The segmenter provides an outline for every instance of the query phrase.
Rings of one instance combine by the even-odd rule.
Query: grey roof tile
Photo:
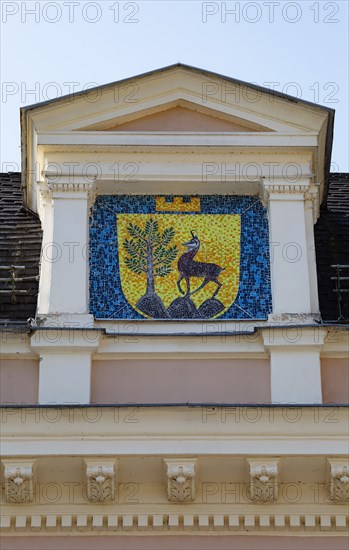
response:
[[[317,264],[319,299],[321,316],[324,321],[339,321],[338,293],[336,291],[336,281],[330,278],[336,276],[337,270],[330,266],[334,265],[349,266],[349,173],[332,173],[330,177],[328,189],[327,204],[322,208],[319,220],[315,226],[315,243]],[[349,321],[349,292],[342,292],[341,296],[342,322]],[[349,279],[340,282],[342,290],[349,289]],[[349,268],[339,270],[342,276],[349,277]]]
[[[24,322],[31,317],[35,317],[37,302],[39,271],[42,237],[41,222],[36,214],[23,207],[21,188],[21,173],[0,173],[0,318],[1,322],[7,321]]]

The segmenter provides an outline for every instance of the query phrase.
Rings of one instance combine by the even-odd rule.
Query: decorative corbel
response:
[[[196,473],[195,468],[197,460],[189,459],[177,460],[179,459],[163,459],[167,469],[167,488],[168,500],[172,502],[185,503],[194,501],[195,497],[195,475]]]
[[[252,500],[263,503],[276,501],[278,498],[278,483],[279,479],[278,464],[278,459],[266,459],[265,461],[248,459],[250,479],[250,496]]]
[[[349,463],[339,459],[328,459],[330,467],[330,498],[333,502],[338,503],[345,503],[349,501]]]
[[[33,481],[34,474],[33,469],[34,465],[34,461],[8,460],[3,460],[4,470],[4,481],[5,497],[7,502],[13,504],[32,502],[34,500]]]
[[[114,501],[115,495],[115,484],[116,464],[116,460],[108,461],[104,460],[98,461],[93,461],[85,460],[86,467],[87,489],[87,497],[90,502],[98,502],[102,503]]]

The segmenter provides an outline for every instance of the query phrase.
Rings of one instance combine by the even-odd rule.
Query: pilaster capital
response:
[[[164,459],[164,462],[167,469],[167,493],[169,501],[181,503],[192,502],[195,500],[195,487],[196,465],[197,459]]]
[[[33,502],[34,498],[33,488],[34,466],[35,461],[12,459],[8,460],[3,460],[2,462],[4,466],[4,479],[5,497],[7,502],[12,504]]]
[[[293,182],[284,180],[268,180],[264,179],[262,183],[262,201],[264,206],[268,207],[271,200],[295,200],[300,198],[305,201],[307,206],[312,208],[313,212],[313,219],[315,223],[319,214],[320,194],[320,188],[319,184],[311,183],[307,177],[303,179],[298,179]],[[270,198],[272,194],[274,198]]]
[[[54,199],[83,198],[87,198],[90,208],[93,204],[96,196],[96,178],[89,178],[85,175],[59,175],[46,172],[42,172],[45,178],[46,187],[42,186],[45,193],[51,193],[51,197]]]
[[[40,182],[38,182],[38,188],[42,202],[44,205],[48,205],[52,204],[52,191],[45,180]]]

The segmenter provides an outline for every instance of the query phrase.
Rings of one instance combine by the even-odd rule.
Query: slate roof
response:
[[[332,173],[330,177],[328,188],[327,203],[322,209],[319,220],[315,226],[315,242],[318,278],[318,285],[321,317],[323,321],[339,321],[339,311],[336,287],[336,281],[330,278],[337,276],[337,268],[331,268],[332,265],[349,266],[349,173]],[[349,292],[342,292],[341,299],[342,317],[339,322],[349,322]],[[340,283],[341,289],[349,289],[349,280],[342,280]],[[341,268],[339,272],[340,276],[349,277],[349,269]]]
[[[38,281],[42,236],[41,223],[37,215],[22,206],[21,173],[0,173],[0,322],[24,322],[31,317],[35,317],[38,291]]]

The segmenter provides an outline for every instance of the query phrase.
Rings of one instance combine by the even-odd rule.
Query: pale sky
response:
[[[199,0],[139,1],[12,1],[2,0],[1,5],[1,171],[20,170],[20,152],[19,111],[20,107],[60,96],[75,91],[129,77],[174,63],[178,61],[242,80],[275,89],[335,109],[335,134],[331,171],[348,171],[348,1],[254,1],[203,1]]]

